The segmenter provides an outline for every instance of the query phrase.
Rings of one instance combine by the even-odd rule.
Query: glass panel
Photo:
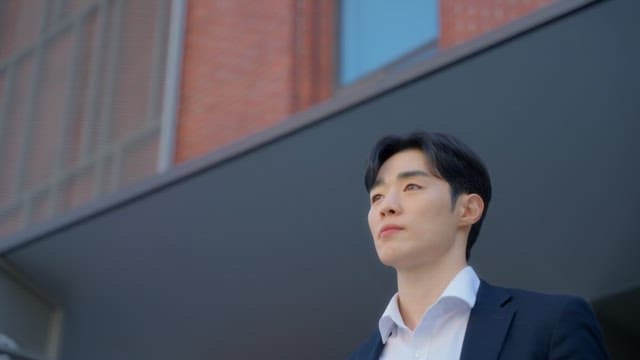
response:
[[[33,189],[41,186],[50,180],[56,165],[56,155],[59,145],[62,140],[62,130],[65,112],[65,106],[67,102],[73,44],[73,37],[67,32],[58,36],[48,43],[44,55],[42,76],[39,82],[35,113],[30,141],[30,145],[25,189]]]
[[[22,228],[23,224],[23,210],[19,207],[12,208],[2,206],[4,207],[0,207],[0,236],[8,235]]]
[[[98,100],[89,98],[91,89],[97,87],[97,82],[92,84],[92,73],[97,71],[98,62],[95,44],[95,40],[98,30],[98,19],[96,11],[92,11],[84,20],[81,25],[80,31],[82,32],[82,42],[80,46],[79,63],[76,69],[76,84],[74,98],[74,107],[71,111],[68,144],[64,147],[66,151],[64,155],[68,166],[75,166],[79,165],[81,160],[88,155],[83,149],[86,141],[90,141],[91,137],[91,132],[95,130],[95,120],[91,114],[93,101]]]
[[[158,138],[156,133],[153,133],[133,142],[125,148],[120,177],[120,182],[121,186],[128,185],[140,180],[154,173],[156,168],[158,148]]]
[[[28,0],[0,2],[0,32],[2,47],[10,60],[4,61],[0,70],[0,87],[7,82],[7,74],[15,72],[14,79],[0,137],[0,160],[3,166],[0,172],[0,223],[16,223],[5,218],[14,207],[24,207],[26,216],[37,222],[99,196],[120,188],[119,180],[125,185],[155,173],[158,151],[157,142],[164,69],[169,12],[168,1],[124,0],[58,0],[49,2]],[[143,163],[123,172],[129,153],[136,159],[143,157]],[[45,11],[49,13],[49,25],[42,34],[40,29]],[[19,39],[29,50],[21,53],[15,49]],[[32,87],[35,75],[39,76],[35,91]],[[29,41],[14,36],[17,30]],[[27,23],[35,26],[29,31],[24,29]],[[4,227],[16,230],[15,225]]]
[[[44,0],[4,0],[0,2],[0,59],[4,59],[13,53],[22,50],[35,42],[40,31],[46,4]]]
[[[96,4],[98,2],[95,0],[63,0],[64,3],[63,8],[63,13],[68,14],[72,13],[76,13],[83,10],[92,5]]]
[[[113,118],[112,141],[121,141],[129,134],[143,128],[148,119],[149,95],[152,90],[158,90],[151,87],[154,58],[154,41],[156,28],[159,18],[159,12],[162,2],[158,1],[151,2],[145,1],[124,1],[123,17],[121,36],[116,50],[119,55],[116,75],[116,88],[113,106]]]
[[[341,4],[341,25],[340,80],[341,84],[348,84],[366,74],[383,66],[409,52],[436,39],[439,33],[438,12],[438,2],[434,0],[408,0],[400,2],[384,0],[343,0]]]
[[[19,160],[22,144],[24,140],[24,127],[26,120],[30,86],[32,79],[34,67],[34,61],[32,56],[24,58],[14,66],[16,72],[14,85],[12,90],[4,126],[2,139],[0,139],[0,162],[2,165],[2,171],[0,171],[0,206],[5,205],[10,201],[18,197],[16,180]]]
[[[65,210],[69,210],[90,200],[92,196],[92,191],[94,179],[94,167],[88,167],[70,176],[62,190],[63,203],[61,207]]]
[[[30,201],[30,216],[29,223],[36,223],[46,219],[51,216],[51,197],[48,188],[45,188],[33,197]]]

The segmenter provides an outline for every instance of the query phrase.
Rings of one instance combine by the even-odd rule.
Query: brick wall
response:
[[[441,32],[439,43],[439,48],[447,48],[467,41],[506,24],[531,12],[551,3],[556,0],[440,0],[440,10]]]
[[[294,54],[292,101],[292,112],[303,110],[317,102],[326,99],[332,95],[335,75],[334,71],[335,17],[335,2],[331,0],[309,1],[295,1],[296,11],[296,22],[294,30],[294,39],[295,43]]]
[[[200,156],[222,146],[276,124],[294,112],[329,96],[332,82],[332,31],[333,1],[275,0],[250,1],[246,0],[193,0],[188,3],[180,106],[176,140],[176,163]]]

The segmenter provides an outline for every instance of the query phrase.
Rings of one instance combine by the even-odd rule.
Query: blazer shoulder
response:
[[[494,291],[507,293],[509,299],[507,305],[513,307],[517,313],[514,326],[522,332],[527,333],[538,333],[540,339],[544,338],[549,359],[564,358],[608,359],[607,353],[599,324],[589,303],[579,296],[548,294],[519,289],[494,287],[489,285]]]
[[[582,309],[584,314],[591,313],[590,317],[594,317],[590,307],[585,300],[577,296],[549,294],[520,289],[499,287],[483,282],[479,290],[476,304],[485,308],[499,308],[515,312],[514,325],[518,328],[522,327],[533,333],[538,337],[543,337],[543,334],[550,334],[556,326],[566,321],[565,315],[567,310],[576,309]]]
[[[378,359],[379,356],[382,350],[383,345],[379,331],[376,329],[365,342],[360,345],[351,355],[348,359],[351,360],[361,360]]]
[[[531,309],[537,311],[543,310],[551,311],[555,310],[558,314],[567,306],[572,307],[572,306],[589,307],[589,306],[585,299],[574,295],[554,294],[550,294],[538,292],[515,288],[506,288],[495,286],[485,283],[487,287],[492,288],[492,291],[499,291],[504,293],[509,299],[509,301],[518,306],[519,310],[525,309],[523,310]]]

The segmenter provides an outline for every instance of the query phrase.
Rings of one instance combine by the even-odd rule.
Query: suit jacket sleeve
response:
[[[550,342],[549,359],[609,359],[604,343],[603,337],[594,314],[589,305],[582,299],[575,297],[571,297],[565,304],[558,321],[553,331]]]

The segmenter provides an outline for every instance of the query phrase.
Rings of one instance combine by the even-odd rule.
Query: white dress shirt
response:
[[[379,321],[379,329],[382,341],[385,345],[380,360],[428,359],[447,360],[459,359],[469,318],[470,312],[475,303],[480,281],[476,273],[471,267],[467,266],[460,271],[449,284],[437,300],[424,314],[419,324],[415,327],[415,331],[411,331],[405,324],[400,313],[397,301],[398,293],[393,296]]]

